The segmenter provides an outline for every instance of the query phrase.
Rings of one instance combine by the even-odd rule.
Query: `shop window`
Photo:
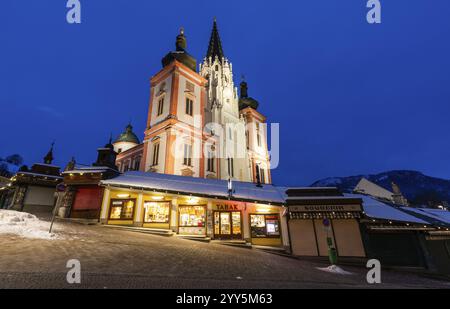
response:
[[[132,220],[134,216],[135,199],[125,199],[123,200],[111,200],[111,206],[109,219],[114,220]]]
[[[179,226],[182,227],[205,227],[206,214],[206,210],[204,206],[180,206],[179,209]]]
[[[257,215],[250,215],[251,229],[251,237],[255,238],[266,237],[280,237],[279,215],[271,214],[259,214]]]
[[[170,202],[144,202],[144,223],[169,223],[170,206]]]

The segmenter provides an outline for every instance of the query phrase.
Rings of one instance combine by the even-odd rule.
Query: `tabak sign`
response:
[[[361,211],[361,206],[356,204],[352,205],[311,205],[293,206],[289,206],[289,210],[292,212],[338,212]]]
[[[217,203],[213,205],[213,209],[215,210],[222,211],[238,211],[242,209],[241,205],[236,203]]]

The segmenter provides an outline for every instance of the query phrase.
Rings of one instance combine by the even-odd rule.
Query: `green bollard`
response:
[[[335,248],[333,246],[333,242],[331,237],[327,237],[328,250],[329,260],[332,266],[337,264],[337,252]]]

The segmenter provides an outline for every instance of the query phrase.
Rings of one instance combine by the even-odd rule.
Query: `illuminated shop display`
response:
[[[280,237],[279,215],[275,214],[254,214],[250,215],[251,227],[251,236],[255,238],[260,237]]]
[[[153,202],[147,201],[145,202],[144,203],[144,223],[169,223],[170,203],[171,202]]]
[[[114,199],[112,200],[111,201],[111,206],[109,219],[114,220],[132,220],[134,215],[135,200],[133,199],[124,199],[120,200]]]
[[[206,234],[206,206],[179,206],[179,234],[191,234],[195,235]]]
[[[223,237],[227,238],[229,237],[233,238],[234,237],[242,237],[241,224],[241,213],[238,211],[231,212],[227,211],[223,212],[216,211],[214,214],[214,235],[217,237]]]

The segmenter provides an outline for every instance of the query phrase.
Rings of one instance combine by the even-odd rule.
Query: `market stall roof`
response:
[[[430,224],[430,222],[421,219],[415,216],[409,214],[403,211],[399,208],[397,208],[386,203],[381,202],[376,199],[369,196],[357,194],[344,194],[344,196],[351,197],[357,197],[363,199],[363,208],[366,216],[374,219],[378,219],[404,222],[422,224]]]
[[[204,196],[222,198],[228,198],[228,180],[222,180],[210,179],[147,172],[127,172],[117,177],[110,179],[101,181],[101,185],[106,185],[161,191],[166,191],[171,193]],[[264,184],[260,188],[254,183],[234,181],[232,183],[233,189],[232,200],[243,200],[253,202],[280,204],[284,204],[284,199],[281,191],[273,185]]]

